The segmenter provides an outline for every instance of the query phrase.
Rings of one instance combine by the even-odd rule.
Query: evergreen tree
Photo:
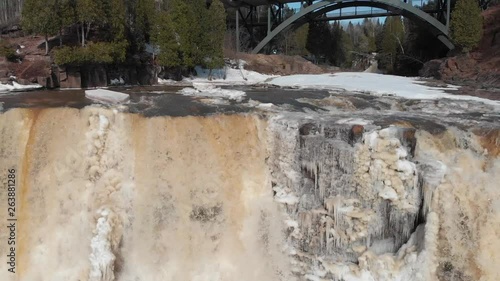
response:
[[[392,72],[398,53],[402,52],[404,36],[405,33],[401,18],[399,17],[388,17],[384,25],[383,34],[381,45],[380,65],[386,69],[390,72]]]
[[[143,45],[150,40],[150,31],[154,22],[155,10],[155,0],[136,0],[134,1],[129,1],[130,8],[129,17],[129,21],[130,23],[129,28],[131,36],[131,40],[134,45],[136,50],[140,50]]]
[[[200,8],[205,6],[200,4],[203,1],[191,0],[171,0],[169,3],[169,12],[171,16],[174,31],[179,45],[179,54],[183,66],[190,68],[195,66],[199,58],[198,48],[197,43],[200,37],[201,31],[201,26],[200,28],[198,17],[201,10]]]
[[[223,43],[226,30],[226,15],[223,3],[219,0],[213,0],[209,8],[202,10],[201,26],[203,27],[203,30],[200,43],[203,60],[203,64],[210,70],[209,79],[211,79],[211,70],[220,67],[224,65],[223,50]]]
[[[125,40],[126,16],[126,9],[125,0],[103,0],[102,3],[104,11],[105,16],[105,20],[102,21],[104,27],[110,27],[106,28],[109,34],[106,36],[108,40],[117,42]]]
[[[295,49],[292,54],[295,55],[307,55],[308,52],[306,48],[308,32],[309,32],[309,24],[304,24],[304,25],[297,29],[294,33],[294,41]]]
[[[152,31],[152,40],[154,44],[158,46],[159,52],[157,59],[159,64],[166,67],[171,68],[179,68],[182,63],[180,55],[181,51],[180,46],[180,40],[178,35],[175,30],[173,21],[172,17],[170,13],[166,11],[161,11],[156,14],[154,27]]]
[[[468,52],[478,44],[482,36],[482,21],[481,10],[476,0],[458,0],[453,11],[450,24],[452,37],[455,43],[465,51]]]
[[[331,33],[330,28],[328,22],[324,21],[314,21],[310,23],[306,46],[307,50],[317,58],[325,59],[330,51],[329,49],[330,47]]]
[[[103,6],[104,1],[100,0],[77,0],[76,5],[76,12],[78,16],[78,19],[80,23],[81,31],[81,42],[82,46],[85,46],[85,42],[89,35],[90,30],[93,24],[100,23],[107,18],[106,17],[105,10]]]
[[[25,0],[22,13],[22,26],[26,31],[43,35],[45,40],[45,54],[47,55],[49,51],[48,37],[57,33],[58,29],[59,16],[56,12],[56,1],[52,0]]]
[[[341,39],[342,49],[344,53],[345,58],[342,64],[342,66],[348,68],[352,66],[353,56],[354,47],[352,41],[347,32],[342,29],[341,30]]]

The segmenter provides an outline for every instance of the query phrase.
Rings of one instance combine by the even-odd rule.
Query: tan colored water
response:
[[[0,114],[0,176],[3,181],[8,178],[9,169],[15,169],[17,194],[16,207],[16,275],[9,272],[8,193],[4,181],[0,190],[0,281],[234,281],[272,280],[419,281],[495,281],[500,279],[500,163],[498,156],[499,134],[493,131],[481,139],[473,134],[451,127],[433,135],[417,129],[415,155],[411,156],[400,129],[394,127],[382,130],[366,124],[361,140],[351,144],[343,138],[351,138],[349,125],[317,120],[306,132],[292,117],[261,118],[256,114],[215,115],[204,117],[145,117],[92,106],[81,109],[58,108],[44,109],[12,109]],[[414,221],[419,215],[421,225],[417,227]]]
[[[226,116],[146,119],[137,115],[124,114],[96,108],[87,108],[82,110],[60,108],[40,110],[13,109],[0,116],[1,170],[4,176],[8,168],[15,167],[17,171],[17,275],[7,273],[8,265],[2,260],[0,267],[0,280],[65,280],[279,280],[287,277],[280,272],[288,272],[286,259],[281,253],[282,220],[273,201],[266,164],[266,147],[261,144],[266,137],[266,122],[256,117]],[[0,222],[6,222],[6,193],[1,192]],[[0,254],[5,259],[7,235],[3,230],[0,235]]]

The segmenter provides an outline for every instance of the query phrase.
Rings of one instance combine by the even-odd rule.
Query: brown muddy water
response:
[[[444,100],[410,100],[341,91],[283,89],[245,86],[229,88],[246,92],[240,102],[220,97],[185,96],[178,93],[181,87],[134,87],[111,88],[131,95],[130,102],[120,105],[99,104],[86,99],[83,90],[63,90],[5,94],[0,97],[0,199],[0,280],[4,281],[256,281],[374,281],[438,281],[500,280],[500,113],[494,105],[470,101]]]

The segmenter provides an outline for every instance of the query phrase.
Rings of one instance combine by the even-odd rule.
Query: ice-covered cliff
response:
[[[275,91],[271,95],[248,89],[240,101],[211,95],[197,97],[172,94],[135,96],[132,92],[130,104],[117,106],[92,105],[69,108],[50,103],[44,107],[30,105],[35,98],[35,93],[15,106],[8,99],[0,116],[0,177],[4,185],[0,190],[0,225],[5,230],[11,217],[8,212],[9,192],[4,182],[13,174],[16,180],[15,274],[9,272],[10,232],[0,230],[0,280],[57,281],[245,280],[426,281],[500,280],[500,241],[500,128],[494,107],[475,102],[442,100],[428,101],[323,92]],[[212,113],[212,109],[228,111]]]

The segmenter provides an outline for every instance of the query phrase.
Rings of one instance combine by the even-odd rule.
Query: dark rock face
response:
[[[69,67],[61,67],[63,68],[59,68],[60,86],[62,88],[81,88],[82,83],[81,74],[79,68]]]
[[[147,66],[117,66],[90,65],[86,66],[73,66],[53,67],[47,76],[39,75],[30,80],[43,86],[50,89],[59,87],[64,88],[86,88],[105,87],[110,85],[111,80],[122,79],[125,84],[132,85],[152,85],[157,83],[153,67]],[[0,72],[1,76],[5,72]]]
[[[420,71],[419,70],[419,75],[422,77],[441,79],[441,74],[440,72],[442,61],[443,60],[437,59],[426,62]]]
[[[93,66],[88,66],[80,67],[81,72],[82,76],[81,85],[82,88],[87,88],[104,87],[108,85],[107,71],[106,70],[103,66],[99,65],[91,65]]]
[[[464,86],[473,86],[479,88],[500,88],[500,82],[500,6],[496,6],[482,12],[484,21],[483,24],[483,36],[476,49],[469,54],[462,54],[457,50],[449,53],[447,58],[428,61],[423,67],[419,73],[420,76],[429,77]]]

